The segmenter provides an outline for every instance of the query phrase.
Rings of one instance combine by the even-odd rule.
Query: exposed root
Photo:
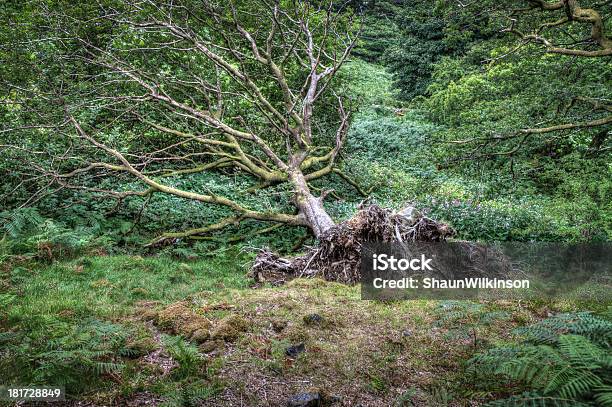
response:
[[[260,250],[250,271],[251,276],[258,282],[266,281],[275,284],[280,284],[289,279],[297,277],[310,277],[317,276],[329,281],[337,281],[350,284],[357,283],[360,279],[360,256],[362,244],[368,242],[442,241],[456,234],[450,226],[435,221],[418,213],[411,207],[397,213],[374,205],[361,210],[352,218],[333,227],[320,238],[317,246],[313,247],[304,255],[290,259],[282,258],[268,250]]]

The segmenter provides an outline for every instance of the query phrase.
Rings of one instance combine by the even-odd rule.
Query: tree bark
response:
[[[312,231],[317,239],[325,232],[335,225],[335,223],[326,211],[323,204],[324,195],[317,197],[312,194],[304,176],[300,170],[295,169],[289,172],[289,179],[295,188],[294,195],[295,204],[299,211],[298,215],[301,219]]]

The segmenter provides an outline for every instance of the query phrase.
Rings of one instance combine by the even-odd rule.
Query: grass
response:
[[[201,260],[184,263],[165,257],[116,256],[98,256],[56,262],[50,265],[23,263],[0,268],[0,350],[0,371],[5,372],[0,378],[0,384],[41,385],[64,385],[70,397],[92,397],[96,399],[114,399],[148,391],[160,393],[177,400],[187,398],[192,381],[206,378],[206,372],[179,378],[170,377],[162,383],[150,382],[150,376],[156,373],[154,366],[143,364],[138,359],[162,346],[154,340],[153,335],[144,322],[138,319],[139,305],[145,303],[168,304],[198,294],[217,292],[227,288],[245,288],[248,283],[240,266],[244,259],[236,255],[238,264],[229,257],[219,260]],[[200,397],[204,389],[214,389],[217,385],[209,381],[198,385]],[[196,362],[187,359],[184,364]]]
[[[182,262],[166,257],[114,256],[85,257],[51,264],[19,263],[0,265],[0,372],[0,384],[38,385],[65,385],[69,398],[100,404],[138,405],[146,402],[167,405],[286,405],[289,395],[316,390],[330,400],[341,399],[344,404],[381,405],[467,405],[473,397],[462,373],[465,360],[486,346],[511,340],[511,330],[545,316],[553,309],[551,304],[483,303],[443,303],[432,301],[377,302],[360,300],[360,288],[316,280],[295,280],[284,286],[250,289],[242,266],[246,259],[238,253],[214,259]],[[195,339],[193,321],[205,321],[211,334]],[[288,357],[286,348],[303,344],[305,350]]]
[[[168,258],[143,258],[139,256],[118,256],[116,257],[103,257],[83,258],[68,262],[58,262],[44,268],[19,266],[11,269],[4,278],[4,284],[10,285],[9,294],[16,295],[5,315],[7,323],[12,326],[27,327],[33,329],[49,320],[56,318],[77,320],[93,317],[108,320],[118,320],[131,314],[135,303],[141,301],[157,301],[169,303],[197,293],[220,290],[227,287],[236,288],[248,286],[242,271],[233,263],[207,260],[188,263],[178,263]]]

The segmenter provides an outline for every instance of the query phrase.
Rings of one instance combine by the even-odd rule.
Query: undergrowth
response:
[[[155,340],[153,332],[137,317],[141,304],[166,304],[182,300],[198,293],[214,293],[229,288],[246,288],[248,283],[241,265],[247,260],[238,251],[223,257],[183,262],[165,256],[153,257],[129,256],[83,256],[68,260],[57,260],[50,264],[36,259],[12,258],[0,266],[0,385],[41,386],[64,385],[69,399],[93,394],[113,398],[129,398],[144,391],[151,392],[169,405],[189,405],[217,391],[218,385],[211,377],[211,371],[193,345],[178,336],[166,336],[160,341]],[[154,366],[144,362],[142,357],[157,349],[163,349],[179,364],[170,375],[159,380]]]
[[[520,336],[520,341],[492,348],[473,357],[469,362],[467,373],[472,375],[473,383],[485,394],[489,392],[510,393],[508,397],[486,404],[492,406],[612,406],[612,355],[610,351],[612,343],[612,323],[609,318],[599,317],[584,313],[559,314],[529,326],[517,329],[516,333]]]

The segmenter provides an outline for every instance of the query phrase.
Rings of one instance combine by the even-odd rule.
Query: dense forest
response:
[[[359,250],[364,241],[429,240],[487,244],[495,242],[547,242],[562,245],[610,244],[612,236],[612,2],[608,0],[434,0],[310,0],[102,0],[86,2],[33,0],[3,3],[0,12],[0,387],[60,386],[66,394],[62,405],[293,406],[612,406],[612,302],[583,297],[562,300],[362,301],[359,283]]]

